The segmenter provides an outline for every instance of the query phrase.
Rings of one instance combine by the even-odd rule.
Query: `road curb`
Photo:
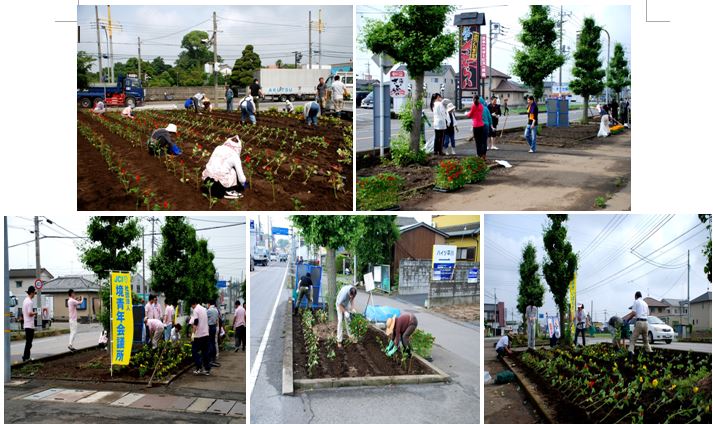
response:
[[[292,395],[294,392],[293,369],[293,351],[292,342],[293,338],[292,321],[292,303],[291,298],[286,302],[285,325],[285,331],[283,355],[282,382],[282,395]]]
[[[539,394],[534,391],[533,386],[536,385],[521,373],[515,370],[515,368],[505,360],[501,358],[501,360],[505,365],[515,376],[518,382],[523,389],[527,397],[532,403],[543,418],[550,424],[555,424],[559,422],[556,419],[552,414],[550,409],[546,406],[543,398]]]

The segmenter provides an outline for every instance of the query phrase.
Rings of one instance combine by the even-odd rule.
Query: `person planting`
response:
[[[293,104],[288,100],[285,100],[285,104],[283,108],[283,111],[289,114],[290,114],[294,113],[295,109]]]
[[[414,313],[404,313],[398,317],[394,316],[387,319],[386,326],[386,335],[390,337],[390,341],[386,349],[386,356],[391,357],[398,349],[400,344],[403,352],[410,358],[412,349],[411,347],[410,338],[418,326],[418,321]]]
[[[205,97],[206,97],[204,93],[200,92],[197,92],[192,98],[192,104],[193,108],[196,113],[201,114],[199,110],[199,105],[203,105],[203,101]]]
[[[244,123],[247,121],[254,125],[256,124],[256,116],[255,118],[256,110],[256,105],[252,96],[251,95],[247,95],[240,101],[239,106],[241,113],[241,122]]]
[[[178,342],[180,339],[180,334],[182,327],[180,323],[176,323],[171,330],[170,341],[173,342]]]
[[[222,145],[217,146],[211,155],[202,174],[204,191],[208,192],[211,196],[219,198],[235,199],[243,197],[240,193],[249,187],[243,170],[240,156],[242,148],[242,144],[238,134],[226,140]]]
[[[295,305],[294,311],[294,315],[297,316],[302,299],[306,296],[308,303],[308,309],[312,310],[312,292],[313,282],[311,279],[311,273],[307,273],[300,278],[298,285],[298,292],[297,299]]]
[[[166,153],[174,155],[178,155],[181,154],[181,150],[173,140],[171,137],[177,133],[177,127],[175,124],[169,123],[166,128],[160,128],[153,131],[147,143],[148,148],[150,155],[160,156]]]
[[[510,336],[509,332],[499,339],[495,347],[496,349],[498,359],[502,358],[507,353],[508,355],[512,354],[512,350],[510,349],[511,343]]]
[[[625,348],[626,346],[625,340],[629,337],[629,319],[633,318],[634,313],[630,312],[622,318],[615,315],[610,318],[608,322],[609,329],[612,336],[612,344],[618,349]]]
[[[641,292],[637,291],[635,294],[635,300],[631,308],[632,310],[633,319],[635,319],[635,326],[631,337],[629,349],[629,358],[633,359],[635,348],[635,343],[640,335],[643,339],[644,347],[647,353],[653,352],[649,344],[648,333],[648,321],[649,309],[647,304],[643,301]]]
[[[154,349],[157,348],[159,340],[163,339],[164,325],[160,319],[148,318],[144,318],[144,322],[148,329],[148,336]]]
[[[314,126],[316,129],[317,125],[318,119],[321,113],[321,109],[319,103],[315,101],[310,101],[305,103],[303,111],[306,122],[308,127]]]
[[[95,105],[94,109],[92,111],[94,114],[101,115],[106,111],[105,105],[103,101],[98,101]]]
[[[135,118],[133,114],[133,110],[135,106],[133,104],[124,108],[121,113],[122,118],[128,118],[133,120]]]
[[[342,347],[343,331],[344,327],[350,340],[352,336],[349,328],[350,312],[356,312],[354,306],[354,301],[357,291],[355,287],[350,285],[344,285],[339,291],[336,298],[336,308],[338,321],[337,328],[337,345],[340,349]]]

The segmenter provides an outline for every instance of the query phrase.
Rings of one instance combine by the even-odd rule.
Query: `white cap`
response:
[[[177,132],[177,128],[175,124],[171,123],[169,123],[167,127],[165,129],[169,132],[175,133]]]

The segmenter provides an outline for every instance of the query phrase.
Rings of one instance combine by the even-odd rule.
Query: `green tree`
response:
[[[707,258],[707,262],[704,266],[704,271],[710,283],[712,280],[712,253],[711,230],[711,226],[712,214],[699,214],[698,216],[701,223],[705,225],[708,231],[707,235],[708,239],[702,250],[703,255]]]
[[[340,247],[349,246],[354,239],[355,221],[356,216],[342,215],[296,215],[291,217],[293,225],[299,229],[306,242],[311,245],[319,247],[324,247],[327,251],[324,274],[327,274],[327,289],[324,295],[327,301],[329,317],[332,321],[336,319],[336,313],[334,306],[336,299],[336,268],[335,264],[336,250]],[[321,289],[324,290],[324,284]]]
[[[164,60],[161,56],[157,56],[151,61],[151,65],[156,75],[159,75],[167,71],[172,68],[172,66],[168,64],[166,64]]]
[[[102,310],[97,316],[105,329],[109,329],[110,286],[109,277],[111,271],[134,271],[136,265],[142,258],[142,250],[136,245],[141,236],[137,218],[117,216],[106,217],[96,216],[90,219],[87,230],[88,241],[80,249],[80,259],[87,269],[91,270],[98,278],[100,286],[100,295],[102,302]]]
[[[197,67],[202,70],[205,64],[213,61],[213,52],[209,49],[204,41],[209,39],[208,32],[196,30],[188,33],[182,38],[181,46],[184,50],[180,52],[175,66],[185,71],[193,69]],[[218,57],[218,63],[222,60]]]
[[[549,224],[544,228],[543,237],[543,242],[546,253],[542,268],[544,276],[552,294],[555,302],[559,309],[560,327],[564,336],[562,339],[564,343],[569,343],[572,336],[565,325],[568,303],[567,296],[570,283],[573,279],[578,266],[578,257],[573,251],[571,243],[567,239],[567,229],[563,225],[568,219],[568,215],[548,214]]]
[[[605,72],[602,68],[602,64],[599,58],[602,46],[600,41],[601,27],[595,24],[594,19],[588,17],[584,19],[583,26],[578,39],[576,49],[574,56],[575,61],[572,71],[574,78],[570,83],[570,87],[573,92],[583,97],[584,105],[584,112],[582,115],[582,122],[586,123],[588,119],[589,101],[589,96],[600,94],[603,90],[604,86],[603,79]]]
[[[352,270],[356,273],[361,273],[366,272],[369,264],[390,264],[393,256],[393,247],[400,235],[399,229],[396,225],[396,215],[364,215],[355,217],[354,237],[353,250],[356,254],[358,262],[358,270]]]
[[[616,93],[617,99],[619,99],[621,91],[625,88],[629,86],[631,82],[630,77],[630,71],[628,67],[628,62],[625,57],[624,49],[621,43],[616,42],[614,48],[614,53],[610,61],[606,85]]]
[[[387,21],[368,20],[364,28],[363,42],[368,49],[377,54],[387,54],[398,62],[406,64],[407,70],[414,83],[412,110],[413,123],[410,134],[410,149],[416,153],[420,148],[420,133],[423,98],[424,73],[438,68],[444,60],[451,57],[457,51],[456,34],[445,32],[448,15],[454,10],[454,6],[438,5],[434,6],[422,5],[405,5],[396,7]]]
[[[278,59],[275,63],[275,64],[277,67],[279,69],[283,67],[283,61],[280,59]]]
[[[89,87],[90,75],[90,70],[95,59],[84,51],[77,51],[77,89],[83,89]]]
[[[230,78],[230,84],[242,88],[249,86],[253,81],[255,77],[255,72],[261,68],[261,61],[259,55],[254,50],[254,46],[247,44],[242,52],[242,56],[235,61]]]
[[[549,6],[533,5],[530,9],[530,14],[525,18],[521,18],[522,31],[518,35],[518,40],[523,44],[524,48],[515,50],[514,63],[512,69],[513,74],[517,76],[527,85],[532,87],[534,97],[540,99],[544,94],[544,79],[556,69],[564,64],[565,59],[556,45],[557,36],[554,20],[549,17]]]
[[[539,270],[539,266],[536,260],[536,249],[532,242],[528,242],[528,244],[523,248],[521,261],[519,267],[520,278],[517,302],[517,309],[523,316],[523,323],[527,322],[525,316],[527,306],[532,305],[539,307],[543,306],[545,288],[540,279]]]
[[[177,216],[167,216],[164,224],[161,229],[163,241],[156,255],[151,258],[149,266],[152,272],[151,289],[156,292],[163,292],[167,298],[174,301],[194,299],[200,301],[204,301],[216,298],[218,293],[215,284],[215,268],[213,262],[214,254],[207,249],[207,241],[197,239],[195,230],[185,217]]]

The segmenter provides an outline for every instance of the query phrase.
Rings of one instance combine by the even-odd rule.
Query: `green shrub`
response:
[[[490,169],[484,159],[477,157],[466,157],[461,160],[461,164],[464,170],[467,183],[476,183],[484,180],[490,171]]]
[[[442,189],[453,190],[463,187],[466,183],[466,176],[463,168],[459,160],[455,159],[447,159],[440,162],[436,168],[435,186]]]
[[[373,176],[359,179],[357,185],[357,210],[377,210],[389,208],[398,205],[399,199],[399,194],[404,184],[404,179],[398,175],[391,173],[384,173]]]
[[[411,345],[415,353],[425,358],[430,358],[432,348],[435,338],[432,334],[423,331],[417,328],[411,336]]]
[[[363,339],[366,334],[368,327],[368,323],[365,317],[360,314],[355,313],[351,314],[351,318],[349,324],[349,328],[351,333],[356,339],[360,343]]]
[[[422,165],[427,163],[428,156],[424,149],[419,148],[419,150],[415,152],[410,149],[410,147],[407,134],[400,133],[391,143],[391,159],[393,164],[402,167],[414,164]]]
[[[295,107],[294,113],[299,114],[303,114],[304,112],[304,107],[302,106],[299,106]]]

